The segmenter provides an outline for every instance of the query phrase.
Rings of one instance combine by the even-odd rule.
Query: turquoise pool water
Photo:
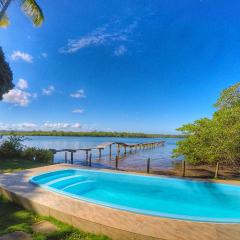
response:
[[[234,223],[240,223],[240,187],[232,185],[178,179],[174,178],[146,176],[134,174],[117,173],[107,172],[106,171],[66,169],[47,173],[32,177],[29,181],[55,192],[86,201],[110,207],[134,212],[142,214],[164,217],[195,221]]]

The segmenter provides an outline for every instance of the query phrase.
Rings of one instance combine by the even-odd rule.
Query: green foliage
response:
[[[35,0],[21,0],[19,2],[22,10],[25,15],[30,18],[34,25],[35,26],[41,26],[44,20],[44,16],[42,11],[40,7]],[[0,27],[7,27],[9,24],[8,16],[7,16],[6,12],[8,9],[12,1],[13,0],[0,0]]]
[[[0,48],[0,100],[2,100],[3,94],[7,93],[10,90],[14,87],[13,80],[12,72],[10,68],[8,63],[5,61],[5,57],[1,47]]]
[[[217,101],[214,106],[218,108],[218,109],[232,107],[240,104],[240,82],[239,82],[234,85],[224,90],[223,91]]]
[[[0,157],[5,158],[11,158],[20,157],[24,147],[25,146],[21,143],[23,142],[25,138],[21,136],[10,136],[9,138],[0,145]]]
[[[21,6],[22,10],[26,15],[27,16],[31,19],[35,26],[41,26],[44,20],[44,16],[42,11],[41,9],[35,0],[21,0],[22,4]]]
[[[185,137],[185,136],[181,134],[177,135],[167,134],[152,134],[144,133],[124,132],[105,132],[101,131],[83,132],[74,132],[54,131],[32,131],[18,132],[10,131],[12,132],[6,131],[2,131],[1,133],[0,131],[0,135],[16,135],[35,136],[71,136],[82,137],[86,136],[93,137],[121,137],[126,138],[124,137],[133,138],[181,138]]]
[[[22,156],[24,159],[37,161],[40,162],[44,162],[49,163],[53,161],[53,159],[54,155],[53,155],[52,151],[51,151],[44,149],[37,148],[31,147],[32,148],[27,148],[23,151]]]
[[[23,159],[40,162],[45,163],[50,163],[53,161],[54,155],[53,155],[52,151],[45,149],[31,147],[27,148],[23,145],[24,140],[26,140],[26,138],[22,136],[18,136],[12,135],[14,136],[11,136],[0,145],[0,158],[5,159],[21,158]]]
[[[186,161],[192,164],[212,163],[219,162],[232,165],[240,165],[240,90],[239,92],[240,83],[237,84],[223,91],[215,106],[219,108],[213,115],[211,119],[206,118],[195,121],[193,124],[187,124],[178,129],[180,131],[188,135],[185,139],[177,143],[177,147],[174,151],[174,157],[184,156]]]

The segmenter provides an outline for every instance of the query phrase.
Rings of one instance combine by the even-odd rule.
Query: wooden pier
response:
[[[84,151],[86,155],[86,161],[89,165],[89,157],[92,156],[92,151],[98,151],[98,160],[101,160],[102,156],[102,152],[105,148],[109,147],[109,158],[111,161],[112,157],[112,146],[116,144],[117,151],[116,156],[118,160],[121,159],[121,154],[122,152],[122,157],[126,157],[128,151],[129,154],[135,153],[140,150],[144,150],[151,149],[155,148],[159,146],[163,146],[165,143],[165,141],[157,141],[155,142],[135,143],[114,142],[109,142],[103,143],[95,147],[88,148],[70,149],[62,149],[58,150],[54,149],[49,149],[55,154],[59,152],[65,152],[65,163],[69,162],[68,161],[68,153],[70,153],[70,163],[73,164],[74,160],[74,154],[78,151]]]

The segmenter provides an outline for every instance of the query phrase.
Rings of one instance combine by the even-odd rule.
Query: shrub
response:
[[[25,149],[22,153],[22,158],[23,158],[27,160],[35,160],[36,156],[36,154],[37,148],[33,147],[29,147]]]
[[[33,147],[29,147],[24,150],[22,154],[22,157],[28,160],[32,160],[42,162],[49,163],[53,161],[53,159],[54,155],[53,155],[52,151],[44,149],[37,148]]]
[[[35,157],[36,155],[36,161],[49,163],[53,161],[54,153],[53,155],[52,151],[44,149],[37,149],[36,153]]]
[[[5,158],[11,158],[20,157],[22,152],[24,148],[24,146],[22,143],[25,139],[24,137],[20,136],[10,136],[8,139],[3,142],[0,146],[0,157]]]
[[[178,129],[188,136],[185,139],[177,143],[177,147],[174,151],[174,157],[184,156],[186,161],[192,164],[200,164],[204,163],[211,164],[218,162],[229,165],[240,166],[240,82],[223,91],[215,105],[218,109],[213,115],[211,119],[205,118],[198,120],[191,124],[187,124]]]

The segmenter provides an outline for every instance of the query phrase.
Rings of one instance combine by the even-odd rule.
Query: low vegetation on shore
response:
[[[0,161],[3,162],[10,162],[15,159],[20,159],[31,162],[39,163],[48,164],[52,163],[54,156],[52,152],[52,151],[44,149],[33,147],[26,147],[23,143],[26,139],[25,137],[21,136],[10,136],[0,144]]]
[[[7,136],[11,135],[20,136],[71,136],[82,137],[86,136],[93,137],[109,137],[138,138],[184,138],[185,136],[181,134],[177,135],[171,134],[154,134],[142,133],[122,132],[106,132],[102,131],[84,132],[75,132],[55,131],[0,131],[0,135],[7,135]]]

